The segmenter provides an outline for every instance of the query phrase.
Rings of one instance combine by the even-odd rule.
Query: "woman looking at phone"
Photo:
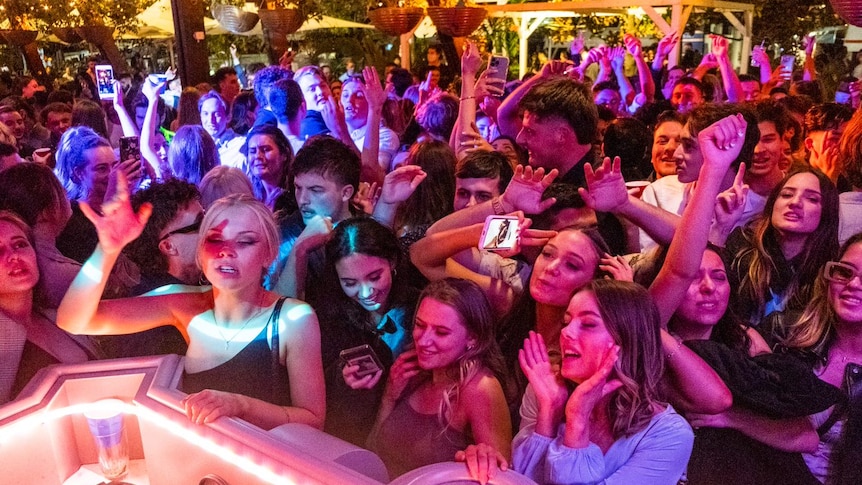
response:
[[[183,402],[190,419],[198,423],[208,423],[222,416],[239,417],[266,430],[291,421],[322,428],[325,410],[317,319],[309,306],[296,300],[279,300],[277,295],[262,288],[262,280],[278,250],[278,232],[269,210],[250,196],[234,196],[221,199],[210,207],[201,224],[197,259],[211,287],[190,288],[176,293],[114,300],[99,301],[108,274],[123,247],[140,234],[151,212],[149,205],[143,205],[138,215],[132,211],[125,179],[121,177],[113,200],[103,205],[103,215],[98,215],[86,204],[80,205],[99,233],[99,245],[73,282],[58,311],[58,326],[72,333],[100,335],[127,334],[172,324],[185,336],[189,346],[185,359],[181,390],[191,394]]]
[[[502,452],[507,460],[511,434],[510,420],[502,384],[503,363],[494,335],[494,324],[491,310],[481,289],[475,284],[466,280],[448,278],[429,284],[420,296],[412,333],[415,348],[402,353],[392,366],[375,426],[368,441],[369,448],[382,458],[392,478],[427,464],[454,460],[456,453],[473,444],[486,444]]]
[[[385,376],[395,358],[402,354],[412,341],[412,324],[418,292],[404,282],[404,270],[399,271],[401,252],[396,236],[387,228],[372,218],[361,217],[344,220],[336,226],[326,247],[328,295],[332,297],[319,309],[322,351],[327,388],[327,432],[358,445],[363,445],[374,422],[381,400]],[[375,372],[353,365],[338,357],[363,344],[377,358],[382,367]]]

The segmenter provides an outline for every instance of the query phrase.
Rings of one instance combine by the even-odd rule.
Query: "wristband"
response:
[[[471,99],[476,99],[476,97],[474,96],[467,96],[465,97],[461,97],[460,100],[463,101]]]

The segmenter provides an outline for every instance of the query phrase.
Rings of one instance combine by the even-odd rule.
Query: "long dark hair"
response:
[[[788,299],[787,308],[792,309],[804,308],[811,298],[814,282],[824,264],[834,258],[838,251],[838,191],[827,176],[818,170],[807,167],[790,172],[770,194],[761,215],[751,223],[753,231],[747,235],[749,244],[735,255],[732,269],[740,274],[744,274],[739,289],[740,296],[756,305],[751,308],[752,314],[742,316],[748,318],[763,316],[770,289],[778,270],[775,251],[780,251],[780,235],[772,224],[772,214],[777,198],[790,179],[798,174],[811,173],[818,179],[821,193],[821,214],[818,226],[806,239],[802,252],[797,257],[801,260],[801,264],[784,293]]]
[[[279,151],[285,158],[277,178],[277,186],[287,190],[287,184],[288,174],[293,162],[294,156],[292,148],[288,140],[281,130],[274,126],[270,125],[261,125],[251,129],[246,136],[246,142],[242,148],[243,155],[248,156],[248,148],[251,138],[257,135],[262,135],[270,137],[279,149]],[[266,193],[261,180],[251,172],[250,167],[247,174],[252,184],[255,197],[259,200],[266,202]]]
[[[402,281],[398,271],[402,258],[398,240],[391,230],[373,219],[366,217],[354,217],[341,222],[335,227],[331,238],[326,245],[326,257],[327,265],[325,285],[330,292],[326,293],[334,298],[333,303],[320,311],[324,313],[332,312],[333,316],[340,315],[340,319],[360,325],[371,326],[371,315],[355,301],[345,295],[338,282],[339,280],[335,266],[338,261],[353,254],[360,254],[381,258],[389,261],[394,271],[391,289],[385,306],[389,307],[404,303],[410,299],[406,283]]]
[[[395,227],[400,228],[408,226],[430,225],[445,216],[453,212],[455,185],[455,166],[457,162],[454,153],[446,142],[435,141],[427,141],[415,145],[411,148],[407,163],[420,166],[429,176],[419,185],[414,193],[399,207],[395,220]]]

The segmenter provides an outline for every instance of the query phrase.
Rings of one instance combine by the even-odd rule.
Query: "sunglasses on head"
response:
[[[164,240],[169,237],[176,234],[186,234],[197,233],[200,229],[204,214],[200,213],[196,218],[194,222],[188,225],[174,230],[169,232],[162,236],[159,240],[160,241]]]
[[[857,276],[862,276],[862,271],[858,271],[854,266],[841,262],[828,262],[824,269],[824,275],[825,279],[831,282],[847,285]]]

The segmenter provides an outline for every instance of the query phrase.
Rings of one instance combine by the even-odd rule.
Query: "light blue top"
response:
[[[631,436],[622,438],[613,443],[605,455],[594,442],[585,448],[575,449],[562,445],[565,424],[560,425],[556,438],[545,437],[534,432],[538,406],[532,388],[528,386],[521,407],[521,428],[513,442],[513,469],[541,484],[609,484],[675,485],[684,473],[692,450],[694,436],[691,428],[684,418],[675,412],[671,406],[655,416],[643,430]]]

